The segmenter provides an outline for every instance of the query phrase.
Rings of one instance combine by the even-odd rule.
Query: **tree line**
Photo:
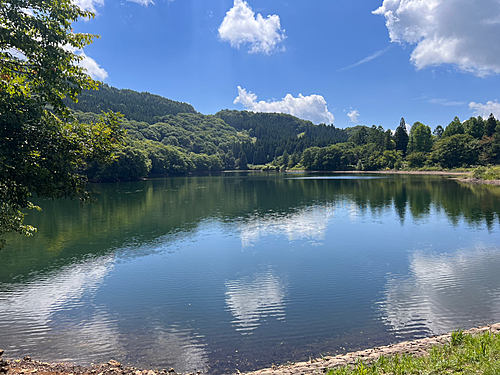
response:
[[[261,169],[265,170],[294,169],[333,171],[432,168],[443,169],[500,163],[500,122],[492,115],[487,119],[473,117],[463,122],[457,116],[444,128],[439,124],[434,130],[420,122],[415,122],[409,129],[403,117],[394,132],[381,126],[368,127],[360,125],[342,130],[323,124],[317,125],[287,114],[275,113],[256,113],[247,111],[223,110],[213,115],[204,115],[195,111],[176,113],[185,103],[174,102],[148,93],[140,93],[130,90],[119,90],[106,85],[97,92],[85,92],[85,100],[72,105],[80,122],[95,121],[102,106],[91,107],[95,96],[97,103],[106,103],[105,109],[119,108],[125,102],[123,98],[140,103],[141,110],[122,120],[121,127],[126,133],[124,145],[116,154],[114,162],[110,164],[92,163],[86,172],[89,179],[102,181],[136,179],[151,176],[158,176],[206,171]],[[82,112],[88,108],[93,112]]]
[[[404,117],[394,133],[390,130],[385,130],[380,126],[365,127],[360,125],[353,130],[347,142],[323,147],[314,147],[304,150],[301,161],[301,166],[307,170],[365,170],[433,168],[445,169],[494,164],[500,164],[500,122],[491,114],[487,120],[480,117],[473,117],[463,122],[457,117],[444,128],[440,124],[432,131],[430,127],[420,122],[415,122],[408,133]]]

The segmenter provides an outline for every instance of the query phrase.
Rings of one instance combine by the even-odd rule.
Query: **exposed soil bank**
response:
[[[472,178],[456,178],[456,180],[462,182],[472,184],[479,184],[496,185],[500,185],[500,180],[488,180]]]
[[[392,355],[405,353],[418,356],[425,355],[432,346],[445,344],[450,341],[451,333],[449,334],[400,343],[341,355],[325,357],[295,364],[278,366],[246,373],[245,375],[305,375],[323,373],[327,369],[356,363],[359,359],[368,362],[375,360],[382,355]],[[164,370],[142,370],[130,367],[124,367],[116,361],[112,360],[105,364],[86,366],[76,366],[69,364],[51,364],[33,360],[29,357],[19,360],[0,360],[0,374],[13,375],[91,375],[175,375],[175,369]],[[477,334],[485,332],[500,333],[500,323],[464,331],[465,334]],[[0,358],[4,352],[0,350]]]

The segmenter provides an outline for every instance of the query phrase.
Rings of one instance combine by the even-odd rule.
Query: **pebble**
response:
[[[111,365],[109,366],[120,368],[122,366],[121,363],[115,360],[111,359],[108,363],[108,365]]]

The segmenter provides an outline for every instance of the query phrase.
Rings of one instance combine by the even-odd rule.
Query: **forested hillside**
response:
[[[154,175],[161,175],[199,171],[215,171],[219,170],[248,169],[248,164],[264,166],[268,164],[266,168],[279,169],[285,159],[287,165],[296,165],[300,162],[304,148],[317,146],[322,147],[347,140],[347,133],[332,126],[319,125],[284,114],[224,110],[214,115],[204,115],[196,112],[192,106],[147,93],[140,93],[130,90],[120,90],[103,84],[98,91],[84,91],[79,97],[78,103],[68,103],[78,120],[82,122],[96,121],[101,111],[113,110],[124,115],[121,127],[127,131],[125,146],[117,153],[117,160],[109,166],[92,165],[88,172],[88,178],[102,180],[132,179]]]
[[[235,129],[246,131],[255,141],[245,149],[249,162],[256,165],[268,163],[281,156],[285,153],[299,161],[302,153],[306,148],[316,146],[322,147],[333,144],[347,141],[349,135],[343,130],[322,124],[316,125],[309,121],[302,120],[291,115],[279,113],[257,113],[245,111],[224,110],[215,114]]]
[[[345,130],[322,124],[318,125],[287,114],[275,113],[256,113],[247,111],[223,110],[214,115],[204,115],[197,112],[189,104],[177,102],[147,93],[140,93],[130,90],[120,90],[104,85],[97,91],[85,91],[79,98],[79,102],[70,105],[80,122],[94,122],[101,110],[111,110],[121,112],[124,116],[122,127],[127,133],[124,147],[118,151],[116,161],[109,166],[93,165],[87,170],[88,178],[102,180],[133,179],[150,176],[176,174],[197,171],[241,170],[250,169],[276,170],[293,168],[309,170],[364,170],[432,168],[439,169],[494,164],[500,164],[500,122],[491,115],[487,120],[473,117],[463,122],[456,118],[445,128],[439,125],[432,131],[430,127],[419,122],[414,123],[409,134],[403,118],[395,132],[374,125],[370,127],[359,125]]]
[[[156,122],[155,117],[169,115],[176,115],[180,113],[197,113],[193,107],[189,104],[175,101],[156,95],[145,92],[140,93],[132,90],[126,89],[120,90],[105,84],[99,86],[99,90],[84,90],[78,96],[78,102],[76,103],[68,99],[64,101],[65,105],[74,110],[97,113],[112,111],[122,113],[127,119],[152,123]]]
[[[438,124],[432,132],[430,127],[420,122],[415,122],[408,135],[404,117],[394,133],[390,130],[385,130],[380,126],[366,127],[362,125],[347,130],[350,135],[348,142],[324,147],[314,147],[306,149],[302,154],[301,165],[305,170],[363,170],[367,171],[389,169],[415,169],[419,168],[436,169],[444,169],[496,164],[500,164],[500,122],[492,115],[486,120],[480,117],[473,117],[463,122],[457,117],[445,128]]]

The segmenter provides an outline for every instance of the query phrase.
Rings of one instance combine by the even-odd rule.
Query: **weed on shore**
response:
[[[448,344],[431,348],[428,356],[416,357],[406,354],[390,356],[383,356],[369,364],[359,362],[355,365],[329,370],[327,375],[384,375],[388,374],[401,375],[417,374],[422,375],[460,374],[465,375],[473,374],[496,375],[500,374],[500,335],[485,333],[477,336],[467,335],[460,331],[452,332],[451,340]]]

